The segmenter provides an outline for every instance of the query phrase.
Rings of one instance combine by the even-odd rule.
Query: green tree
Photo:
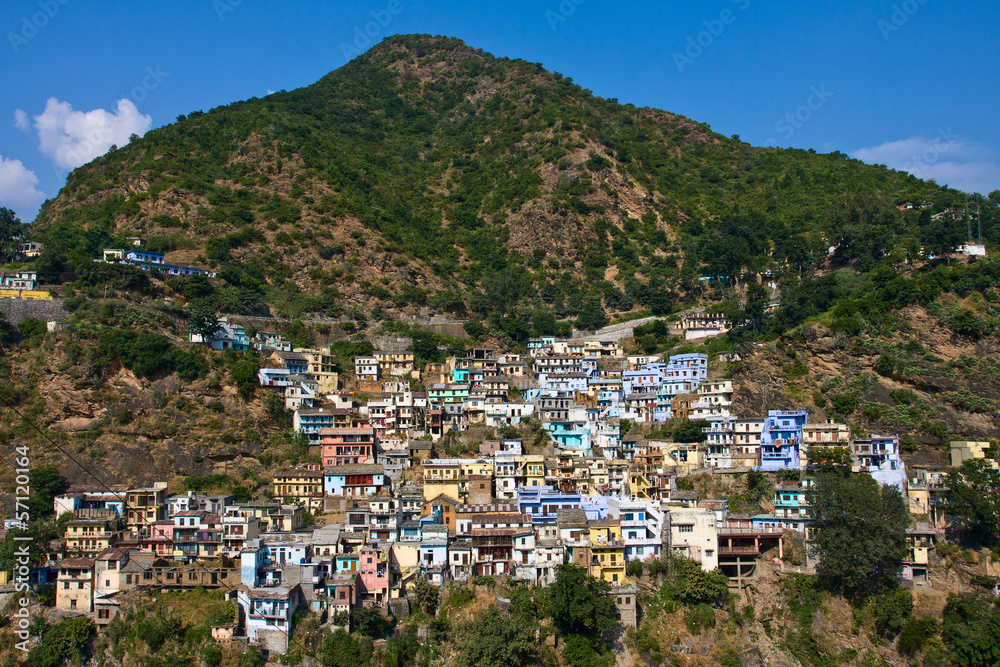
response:
[[[187,315],[189,332],[193,334],[202,336],[206,338],[210,337],[217,333],[219,329],[220,323],[217,313],[213,308],[203,304],[199,304],[190,310]]]
[[[872,602],[872,608],[875,619],[876,628],[883,636],[894,637],[901,632],[906,622],[912,614],[914,605],[913,596],[907,589],[898,588],[896,590],[884,593],[875,597]]]
[[[708,421],[699,419],[695,420],[684,419],[674,428],[671,435],[674,441],[680,443],[697,443],[704,442],[707,436],[702,429],[708,425]]]
[[[0,263],[7,263],[13,260],[28,231],[28,225],[22,223],[13,210],[0,206]]]
[[[852,458],[849,451],[844,447],[810,447],[808,451],[808,456],[809,464],[820,466],[820,469],[832,472],[837,469],[841,469],[852,466]]]
[[[29,473],[31,495],[28,502],[29,516],[33,521],[47,516],[54,512],[54,498],[64,492],[67,487],[67,482],[61,475],[55,465],[51,464],[31,469]]]
[[[563,663],[569,667],[610,667],[615,664],[614,654],[607,650],[602,643],[579,635],[571,635],[565,639],[561,653]]]
[[[513,619],[493,605],[480,612],[470,621],[460,628],[456,647],[459,657],[454,664],[458,667],[518,667],[536,664],[538,654],[534,627],[520,620]]]
[[[937,619],[930,617],[917,618],[911,616],[904,624],[898,640],[897,647],[903,655],[912,656],[921,651],[929,640],[937,636],[939,629],[939,625]]]
[[[1000,612],[995,603],[972,594],[950,594],[943,614],[942,631],[942,639],[949,653],[952,663],[958,667],[981,667],[1000,664]]]
[[[21,345],[24,347],[33,348],[39,345],[47,332],[47,326],[45,322],[39,319],[31,317],[26,317],[17,324],[22,336]]]
[[[231,373],[232,380],[242,398],[246,401],[252,400],[259,383],[257,376],[257,372],[259,368],[256,359],[248,358],[242,358],[233,365]]]
[[[810,494],[816,531],[816,545],[821,559],[816,572],[826,584],[850,597],[862,598],[895,589],[900,564],[906,554],[905,531],[909,521],[909,512],[896,486],[881,486],[869,475],[851,475],[848,471],[820,472]]]
[[[956,517],[972,539],[983,546],[994,546],[1000,543],[1000,472],[992,469],[990,460],[985,459],[965,460],[960,468],[950,473],[948,485],[950,489],[949,512]]]
[[[435,615],[439,602],[440,597],[438,588],[425,579],[419,579],[414,585],[414,598],[421,609],[426,613],[431,616]]]
[[[29,651],[26,662],[29,667],[61,667],[65,661],[75,665],[82,664],[89,655],[88,644],[95,630],[93,622],[88,617],[78,617],[64,620],[56,624],[46,627],[42,633],[41,641]]]
[[[614,602],[610,595],[610,585],[602,579],[592,577],[582,568],[567,564],[557,566],[555,582],[546,589],[547,597],[548,615],[563,634],[575,634],[595,636],[614,627],[616,623]]]
[[[373,642],[365,636],[353,637],[340,627],[335,631],[325,636],[319,652],[319,656],[324,667],[367,667],[372,664],[373,652]]]
[[[391,622],[377,610],[373,608],[360,607],[355,609],[351,612],[351,626],[360,634],[376,639],[383,638],[391,627]]]
[[[728,599],[728,577],[719,569],[707,572],[697,563],[691,559],[680,556],[671,556],[669,564],[668,577],[664,583],[662,591],[665,597],[676,600],[688,605],[697,605],[702,604],[721,605]]]
[[[494,273],[486,277],[483,281],[485,304],[490,311],[498,314],[501,318],[506,316],[520,301],[524,293],[524,287],[521,270],[505,269]]]

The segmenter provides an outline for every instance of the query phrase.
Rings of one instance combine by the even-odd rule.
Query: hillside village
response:
[[[635,628],[641,616],[635,566],[676,555],[690,559],[706,572],[723,571],[736,591],[755,578],[760,561],[783,567],[788,535],[798,535],[806,551],[790,571],[812,573],[817,563],[809,493],[814,469],[838,451],[853,472],[897,488],[908,502],[907,555],[897,570],[905,587],[930,587],[930,554],[949,526],[947,475],[966,460],[992,456],[989,442],[954,442],[939,456],[903,457],[899,437],[890,433],[857,435],[844,423],[811,422],[807,410],[771,410],[761,416],[732,414],[733,384],[724,374],[736,355],[626,355],[619,341],[531,339],[526,356],[475,346],[441,364],[416,368],[412,351],[380,351],[353,359],[353,372],[339,373],[331,349],[296,348],[279,333],[253,332],[222,318],[213,334],[191,334],[192,342],[220,350],[257,349],[268,357],[256,380],[293,412],[292,426],[315,462],[273,472],[269,498],[238,503],[233,495],[169,494],[165,481],[145,488],[72,486],[54,499],[54,515],[67,518],[62,539],[50,545],[46,562],[30,573],[34,584],[55,584],[55,608],[91,617],[99,628],[111,623],[132,591],[220,589],[236,604],[236,617],[212,630],[221,639],[260,646],[266,656],[282,655],[304,611],[336,626],[355,608],[373,608],[388,616],[405,616],[413,607],[413,590],[422,581],[438,587],[499,576],[544,587],[555,581],[557,565],[573,564],[609,584],[621,625]],[[734,479],[752,470],[777,475],[769,512],[748,512],[745,505],[695,490],[692,479]],[[681,426],[681,430],[655,430],[669,423]]]

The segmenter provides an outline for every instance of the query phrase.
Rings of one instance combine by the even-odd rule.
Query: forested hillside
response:
[[[898,265],[924,251],[940,253],[964,238],[966,224],[953,215],[931,216],[964,205],[964,195],[908,175],[833,154],[754,147],[676,114],[604,100],[536,64],[494,57],[452,38],[396,35],[309,87],[188,114],[74,171],[59,196],[44,207],[31,235],[47,245],[38,267],[49,280],[72,280],[105,246],[122,246],[125,237],[140,235],[170,260],[215,266],[221,279],[216,287],[177,288],[183,296],[228,313],[410,318],[418,312],[486,316],[515,339],[528,333],[516,324],[535,312],[538,332],[555,328],[551,318],[577,318],[581,327],[600,326],[606,313],[645,309],[659,315],[722,293],[705,293],[698,277],[711,274],[731,283],[744,273],[769,271],[791,284],[820,267],[834,246],[833,264],[865,272],[888,258]],[[1000,193],[983,205],[983,230],[991,244],[1000,241],[996,220]],[[901,212],[903,202],[930,203]]]

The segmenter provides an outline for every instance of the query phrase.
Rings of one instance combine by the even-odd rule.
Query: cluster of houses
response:
[[[195,276],[216,277],[216,273],[209,270],[191,266],[174,264],[165,261],[165,253],[152,251],[145,249],[143,239],[138,237],[131,237],[126,240],[133,246],[126,249],[119,249],[105,248],[102,253],[102,257],[94,260],[98,263],[120,263],[137,267],[145,271],[158,271],[170,276],[180,277]]]
[[[761,558],[784,559],[782,537],[789,529],[805,536],[808,567],[815,565],[809,488],[816,459],[838,447],[850,456],[853,471],[896,486],[907,495],[914,518],[900,575],[915,586],[927,584],[929,552],[947,521],[947,472],[968,458],[984,458],[989,443],[955,442],[950,452],[923,454],[904,463],[897,436],[853,437],[844,423],[811,423],[805,410],[775,411],[749,418],[732,415],[732,382],[709,377],[709,358],[703,354],[626,357],[617,342],[532,340],[528,355],[499,354],[490,348],[471,348],[443,364],[416,369],[410,352],[380,352],[355,359],[353,372],[340,372],[329,349],[295,349],[275,334],[249,340],[240,326],[223,323],[230,345],[260,345],[272,353],[258,376],[261,385],[281,395],[294,413],[293,427],[308,442],[311,463],[273,473],[268,500],[246,503],[225,495],[168,494],[165,483],[146,488],[73,487],[54,500],[56,513],[73,513],[47,565],[33,573],[37,583],[55,583],[58,608],[91,615],[100,626],[114,618],[130,590],[222,588],[239,609],[232,623],[212,631],[283,653],[298,609],[316,612],[331,623],[361,605],[403,615],[410,608],[407,592],[420,579],[438,585],[500,575],[544,586],[553,582],[558,564],[575,564],[609,583],[620,620],[628,626],[637,623],[636,589],[628,563],[678,554],[739,580],[754,576]],[[746,514],[723,498],[704,498],[683,479],[699,473],[726,475],[750,470],[799,472],[773,489],[773,512]],[[655,422],[678,417],[706,419],[699,443],[620,432],[624,421]],[[471,455],[444,457],[454,443],[453,431],[473,438]],[[425,383],[419,392],[410,386],[417,376]]]

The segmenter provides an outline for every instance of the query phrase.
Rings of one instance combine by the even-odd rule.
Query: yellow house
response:
[[[429,459],[424,462],[423,497],[426,502],[440,495],[446,495],[457,501],[460,497],[462,474],[462,461],[458,459]]]
[[[126,518],[128,529],[138,533],[157,521],[165,520],[166,516],[167,482],[156,482],[152,487],[128,489],[126,496]]]
[[[97,555],[115,544],[117,538],[116,521],[109,519],[74,519],[67,522],[64,535],[67,551],[74,554],[87,555]]]
[[[482,460],[463,462],[460,465],[460,476],[466,478],[473,476],[487,476],[492,477],[494,472],[494,467],[493,463]]]
[[[650,475],[645,472],[637,470],[631,470],[629,473],[629,482],[631,494],[634,499],[647,500],[651,500],[657,497],[657,492],[656,485],[651,482]]]
[[[274,475],[272,493],[273,497],[281,499],[288,498],[311,508],[322,506],[324,495],[325,497],[323,472],[318,470],[280,471]]]
[[[620,525],[617,520],[603,519],[588,522],[590,537],[591,559],[589,568],[591,576],[602,579],[612,584],[622,584],[626,582],[624,543],[622,539]]]
[[[320,349],[310,348],[295,348],[294,352],[307,358],[308,366],[308,372],[317,381],[319,393],[329,393],[337,390],[339,383],[339,374],[336,370],[336,359],[330,352],[329,348]]]
[[[523,486],[540,486],[544,485],[545,479],[545,471],[544,456],[540,455],[526,455],[518,459],[519,468],[521,472],[519,477],[523,477]]]

